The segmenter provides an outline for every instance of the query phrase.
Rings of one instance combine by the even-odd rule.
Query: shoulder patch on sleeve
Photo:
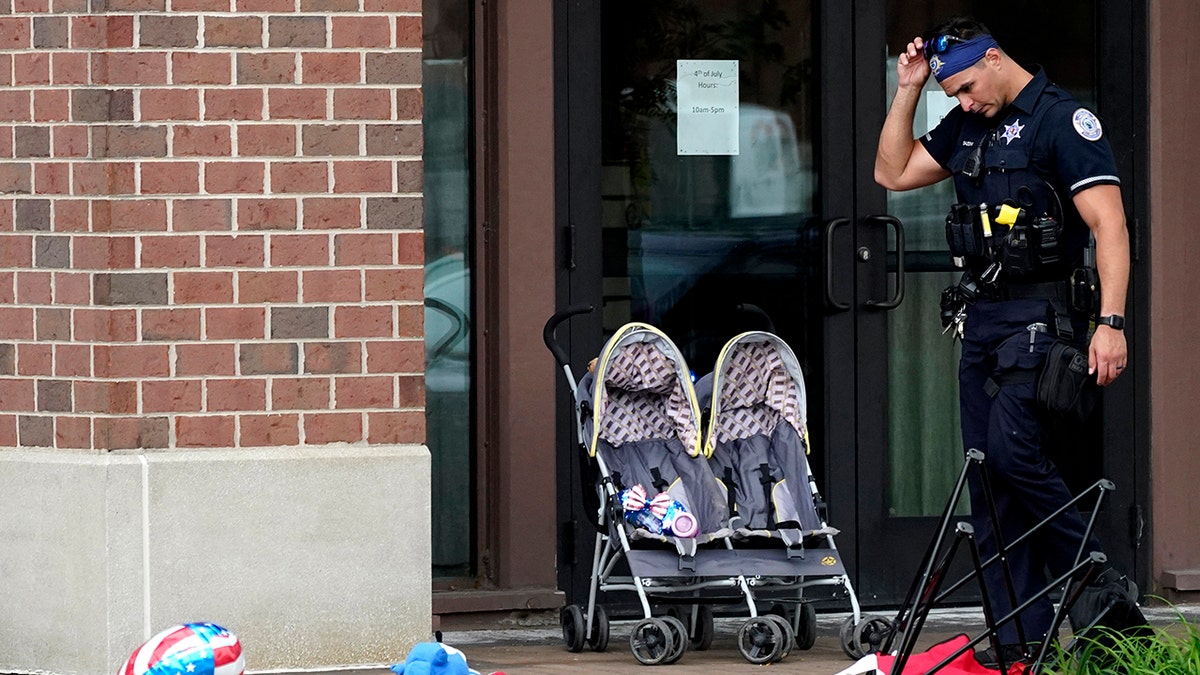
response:
[[[1078,134],[1086,140],[1094,142],[1099,140],[1102,136],[1103,132],[1101,124],[1099,120],[1094,113],[1084,108],[1079,108],[1073,113],[1072,120],[1073,126]]]

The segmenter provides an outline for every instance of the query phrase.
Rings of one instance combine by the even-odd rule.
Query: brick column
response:
[[[0,26],[0,265],[0,446],[96,449],[281,446],[343,442],[423,442],[421,30],[420,0],[92,0],[5,0]]]
[[[0,530],[8,533],[0,554],[0,671],[113,672],[139,643],[170,624],[214,620],[242,637],[250,669],[314,669],[397,661],[430,631],[429,456],[424,444],[422,35],[421,0],[0,0]]]

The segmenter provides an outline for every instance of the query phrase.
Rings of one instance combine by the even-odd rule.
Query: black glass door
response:
[[[946,207],[954,201],[953,187],[948,181],[906,193],[887,193],[882,209],[905,223],[905,300],[888,315],[882,338],[858,336],[860,362],[875,359],[874,351],[886,356],[886,362],[871,366],[884,371],[866,381],[859,399],[859,538],[878,552],[860,555],[860,577],[863,595],[889,602],[906,590],[929,538],[963,465],[957,399],[958,345],[942,334],[937,317],[940,290],[959,278],[945,251],[944,222]],[[890,103],[896,89],[896,56],[910,39],[952,15],[974,16],[987,25],[1014,59],[1030,68],[1044,67],[1051,79],[1071,91],[1087,106],[1115,122],[1109,136],[1118,155],[1129,152],[1131,142],[1118,125],[1130,123],[1128,110],[1116,105],[1104,94],[1119,88],[1131,69],[1128,59],[1102,71],[1098,66],[1105,38],[1120,42],[1121,11],[1091,0],[1054,3],[1017,2],[1000,5],[981,1],[919,2],[895,0],[886,3],[882,38],[886,43],[885,84],[859,104],[873,110]],[[1096,523],[1107,552],[1121,568],[1136,573],[1136,541],[1129,536],[1140,528],[1136,502],[1136,472],[1131,453],[1121,442],[1104,441],[1105,429],[1129,423],[1129,392],[1118,389],[1105,392],[1110,401],[1085,422],[1054,421],[1046,449],[1075,493],[1086,489],[1103,476],[1117,481],[1119,490],[1109,497]],[[918,106],[913,132],[916,137],[931,129],[955,104],[931,79]],[[860,422],[868,407],[877,410],[886,421],[883,438],[872,437],[879,427]],[[1124,177],[1127,207],[1131,207],[1133,175]],[[956,513],[967,516],[965,498]],[[862,201],[873,202],[879,197],[873,192]],[[1124,30],[1132,30],[1128,16],[1124,18]],[[885,402],[880,406],[870,400],[876,395]]]
[[[882,112],[864,115],[854,108],[860,89],[883,88],[883,63],[876,63],[867,79],[855,71],[857,10],[849,3],[806,0],[702,0],[643,3],[628,0],[572,1],[560,16],[559,127],[566,141],[560,150],[563,273],[558,286],[560,305],[589,303],[602,311],[573,323],[569,336],[573,361],[581,365],[596,354],[605,337],[629,320],[659,326],[679,345],[697,377],[709,372],[723,343],[744,330],[767,329],[782,337],[799,356],[807,383],[811,465],[829,500],[831,522],[846,533],[837,544],[858,575],[857,479],[862,426],[874,426],[871,437],[883,439],[884,417],[877,411],[861,416],[859,391],[884,392],[885,361],[860,363],[855,344],[866,338],[885,351],[887,309],[899,290],[895,255],[900,225],[883,218],[884,193],[871,182],[870,160]],[[565,415],[558,426],[564,452],[560,458],[561,583],[573,599],[586,587],[592,536],[579,494],[581,473],[571,450],[573,422]],[[882,34],[882,8],[867,11]],[[874,209],[863,205],[865,195],[874,195]]]

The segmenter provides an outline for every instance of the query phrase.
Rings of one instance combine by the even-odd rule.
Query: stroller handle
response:
[[[737,311],[755,316],[760,318],[766,323],[766,331],[772,333],[776,332],[774,323],[770,316],[765,310],[758,306],[750,303],[739,303],[736,307]]]
[[[594,310],[594,306],[589,304],[585,305],[572,305],[553,314],[545,325],[543,331],[543,338],[546,345],[553,355],[560,366],[569,368],[569,360],[566,352],[558,342],[555,335],[555,331],[559,325],[572,317],[577,315],[590,313]]]

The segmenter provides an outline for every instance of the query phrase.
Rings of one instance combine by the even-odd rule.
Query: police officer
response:
[[[1036,403],[1034,376],[1055,340],[1087,343],[1088,315],[1070,309],[1070,276],[1084,264],[1091,231],[1101,292],[1097,326],[1086,347],[1089,371],[1103,387],[1116,379],[1128,363],[1123,314],[1129,271],[1129,242],[1115,162],[1099,119],[1037,68],[1028,70],[1010,59],[981,23],[959,17],[910,42],[898,58],[899,87],[881,133],[875,165],[875,181],[891,191],[909,190],[953,178],[958,199],[984,238],[981,248],[964,257],[965,284],[978,293],[958,316],[963,344],[960,366],[960,409],[964,446],[985,451],[1004,544],[1010,543],[1072,498],[1058,470],[1045,456],[1043,416]],[[1009,558],[1018,605],[1046,586],[1045,569],[1057,576],[1072,568],[1086,528],[1076,511],[1055,520],[1013,551]],[[996,240],[987,236],[1001,204],[1020,210],[1028,223],[1037,218],[1062,224],[1054,237],[1056,264],[1007,266]],[[1013,621],[999,630],[1006,664],[1031,651],[1017,635],[1032,643],[1044,639],[1054,614],[1050,601],[1044,598],[1021,614],[1022,632]],[[930,75],[960,104],[926,135],[913,139],[914,112],[922,89]],[[970,486],[976,534],[985,559],[997,549],[978,478]],[[994,564],[984,576],[997,618],[1012,609],[1000,566]],[[1098,541],[1091,537],[1084,550],[1101,550]]]

